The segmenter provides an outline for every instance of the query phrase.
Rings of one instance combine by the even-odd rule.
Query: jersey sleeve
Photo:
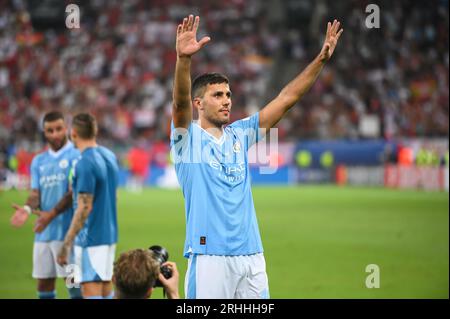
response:
[[[88,161],[80,160],[76,165],[75,171],[77,180],[75,192],[79,193],[83,193],[94,194],[96,183],[95,175],[92,166]]]
[[[251,116],[240,120],[236,121],[230,125],[233,129],[235,131],[240,135],[242,135],[245,141],[246,149],[247,150],[253,145],[261,140],[264,136],[259,128],[259,111]]]

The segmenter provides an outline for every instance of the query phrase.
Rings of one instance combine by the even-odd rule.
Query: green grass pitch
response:
[[[449,298],[449,225],[448,192],[403,191],[374,188],[360,188],[328,186],[300,186],[296,187],[253,187],[253,194],[265,252],[271,297],[276,298]],[[181,190],[146,189],[142,194],[130,193],[122,189],[119,193],[119,241],[116,254],[132,248],[145,248],[154,244],[161,244],[169,250],[171,260],[177,262],[180,272],[180,289],[184,297],[183,285],[187,262],[182,256],[185,231],[184,224],[184,205]],[[36,298],[35,281],[31,278],[32,244],[33,240],[32,227],[34,215],[22,229],[13,229],[8,223],[12,213],[11,202],[23,203],[28,192],[8,191],[0,193],[0,298]],[[380,270],[380,288],[368,289],[365,285],[366,278],[369,274],[364,271],[368,264],[377,264]],[[68,295],[61,280],[57,284],[58,297],[67,299]],[[162,298],[161,288],[153,293],[156,298]]]

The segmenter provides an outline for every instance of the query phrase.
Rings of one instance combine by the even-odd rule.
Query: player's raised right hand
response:
[[[12,206],[15,210],[14,214],[13,215],[10,220],[11,225],[15,227],[21,227],[27,220],[29,216],[28,212],[21,206],[20,206],[16,204],[12,204]]]
[[[193,15],[188,15],[190,16],[183,19],[183,23],[178,25],[177,30],[176,45],[176,49],[178,57],[190,57],[201,49],[206,43],[210,41],[210,37],[204,37],[198,42],[196,38],[200,18],[196,15],[195,20]]]

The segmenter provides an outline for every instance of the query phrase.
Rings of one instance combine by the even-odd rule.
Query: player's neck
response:
[[[218,126],[204,119],[203,120],[199,118],[198,123],[199,126],[206,131],[211,135],[217,139],[219,139],[222,137],[223,133],[223,124],[222,126]]]
[[[61,150],[65,148],[63,147],[66,147],[69,141],[68,140],[67,138],[64,143],[58,148],[54,148],[50,143],[48,143],[48,147],[53,153],[57,153]]]
[[[81,141],[77,141],[77,147],[81,153],[86,149],[92,147],[97,147],[97,144],[95,140],[79,140]]]

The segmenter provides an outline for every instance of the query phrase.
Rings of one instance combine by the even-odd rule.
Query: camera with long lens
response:
[[[150,247],[149,246],[149,250],[153,252],[153,255],[156,261],[159,263],[160,267],[160,271],[164,277],[164,278],[168,279],[172,277],[172,272],[169,267],[165,266],[161,266],[167,261],[168,261],[169,255],[167,251],[164,247],[158,245],[154,245]],[[154,287],[163,287],[163,286],[159,279],[157,279],[154,285]]]

